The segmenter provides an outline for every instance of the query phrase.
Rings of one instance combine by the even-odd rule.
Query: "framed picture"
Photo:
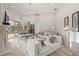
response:
[[[72,26],[75,32],[79,31],[79,11],[78,11],[72,14]]]
[[[68,16],[64,18],[64,28],[67,26],[69,26],[69,17]]]

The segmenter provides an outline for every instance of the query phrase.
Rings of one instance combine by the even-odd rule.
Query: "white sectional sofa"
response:
[[[43,46],[43,47],[39,49],[39,56],[44,56],[48,55],[53,52],[57,50],[59,47],[60,49],[61,43],[61,41],[62,37],[60,36],[56,36],[56,38],[54,42],[55,43],[50,43],[49,39],[50,41],[49,37],[45,42],[46,46]]]
[[[23,48],[22,47],[23,51],[27,51],[28,52],[23,52],[25,56],[26,55],[28,54],[28,56],[44,56],[48,55],[53,52],[57,50],[59,47],[60,49],[62,37],[60,36],[56,36],[56,38],[54,42],[52,43],[51,44],[49,36],[42,35],[38,35],[41,37],[38,39],[36,37],[32,39],[33,38],[27,39],[26,43],[25,41],[26,45],[21,44],[20,46],[27,47],[25,49]],[[39,39],[40,40],[44,40],[45,46],[41,46]],[[13,34],[12,35],[11,34],[9,38],[12,38],[16,36]]]
[[[60,36],[56,36],[56,41],[55,39],[54,43],[50,43],[50,41],[48,40],[50,40],[48,36],[39,36],[46,41],[44,41],[45,45],[46,46],[42,46],[42,48],[38,41],[38,39],[32,39],[28,40],[32,43],[28,43],[29,46],[28,47],[27,46],[28,50],[29,53],[27,53],[31,56],[44,56],[48,55],[53,52],[57,50],[59,47],[60,49],[62,37]],[[34,42],[33,43],[33,41],[34,41]],[[37,42],[36,43],[36,41],[37,41]],[[29,47],[30,47],[30,48],[29,49]]]

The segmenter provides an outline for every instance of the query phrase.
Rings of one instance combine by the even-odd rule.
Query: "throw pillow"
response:
[[[54,37],[50,37],[50,42],[53,43],[54,43],[55,39]]]
[[[44,42],[44,40],[42,40],[41,43],[42,46],[46,46]]]

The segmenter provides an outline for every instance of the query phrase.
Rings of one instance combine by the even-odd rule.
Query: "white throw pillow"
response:
[[[46,35],[47,39],[45,42],[46,46],[47,46],[51,44],[50,39],[50,38],[51,37],[47,36]]]
[[[46,46],[49,46],[51,43],[48,41],[44,41]]]

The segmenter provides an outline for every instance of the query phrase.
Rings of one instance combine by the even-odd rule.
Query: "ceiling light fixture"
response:
[[[13,8],[15,8],[14,4],[12,7]]]
[[[32,3],[29,3],[30,6]]]
[[[51,3],[51,7],[52,6],[55,4]]]

